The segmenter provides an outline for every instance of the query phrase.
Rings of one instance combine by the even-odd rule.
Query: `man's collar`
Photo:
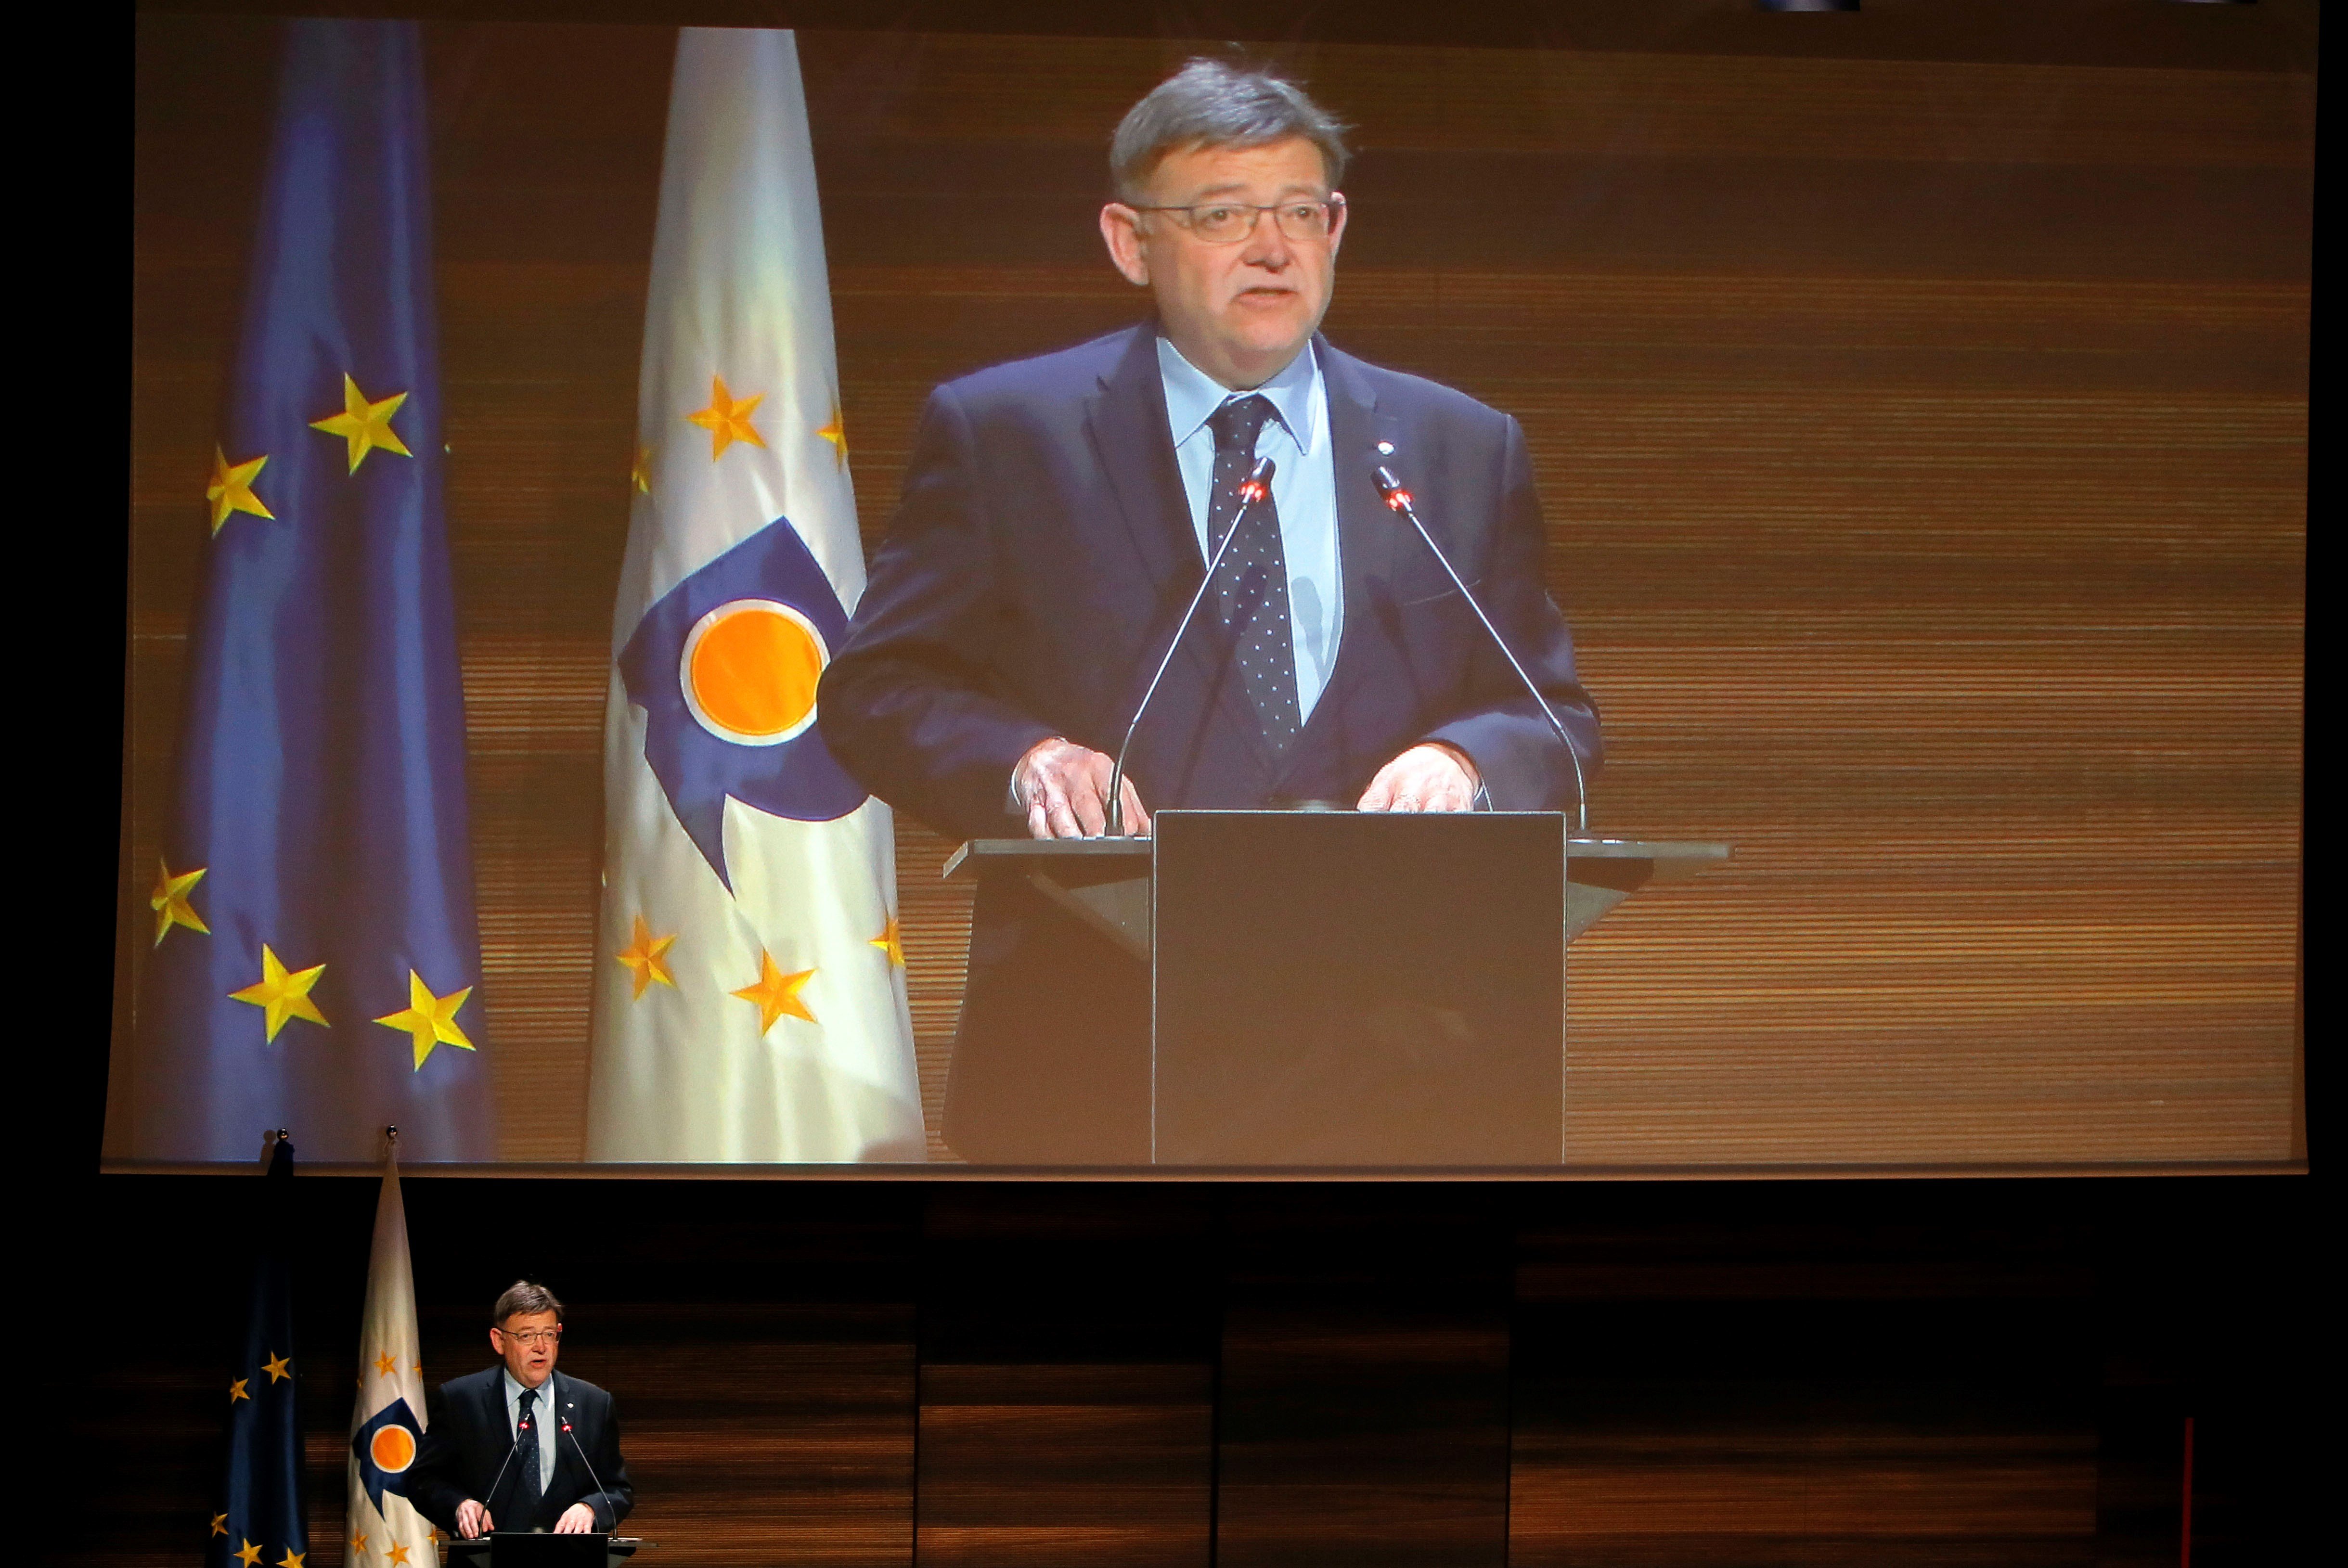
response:
[[[510,1402],[521,1393],[532,1392],[516,1378],[510,1368],[499,1366],[500,1394]],[[553,1387],[556,1372],[550,1368],[547,1378],[535,1391],[543,1394],[550,1402],[553,1397]]]
[[[1189,439],[1224,403],[1238,395],[1193,365],[1163,334],[1155,339],[1170,423],[1177,446]],[[1271,401],[1275,414],[1300,448],[1309,452],[1316,423],[1312,417],[1311,395],[1319,374],[1314,347],[1310,342],[1283,369],[1254,390]]]

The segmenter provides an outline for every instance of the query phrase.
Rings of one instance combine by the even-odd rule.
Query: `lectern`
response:
[[[461,1563],[472,1568],[620,1568],[644,1542],[600,1531],[565,1535],[543,1532],[496,1531],[475,1540],[448,1540],[441,1544],[441,1553],[453,1564]]]
[[[1398,814],[1170,811],[1153,817],[1153,839],[972,840],[947,863],[950,877],[1017,877],[1068,917],[1101,935],[1145,976],[1149,993],[1148,1160],[1160,1166],[1511,1167],[1554,1165],[1565,1159],[1567,943],[1634,890],[1691,875],[1728,857],[1725,845],[1573,838],[1558,813]]]

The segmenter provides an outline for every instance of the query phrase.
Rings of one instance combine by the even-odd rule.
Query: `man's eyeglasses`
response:
[[[1261,214],[1270,213],[1282,236],[1299,243],[1326,241],[1344,208],[1344,198],[1334,193],[1323,200],[1299,200],[1270,205],[1223,202],[1179,206],[1139,206],[1135,211],[1175,213],[1200,241],[1210,244],[1233,244],[1253,234]]]
[[[551,1328],[518,1330],[500,1330],[504,1337],[530,1348],[546,1348],[559,1343],[561,1334],[561,1327]]]

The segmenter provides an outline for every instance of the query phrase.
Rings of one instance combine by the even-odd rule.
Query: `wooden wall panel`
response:
[[[1213,1399],[1210,1367],[1204,1364],[924,1364],[922,1369],[919,1555],[934,1568],[976,1568],[994,1564],[1194,1568],[1210,1562]]]
[[[2201,67],[2187,72],[2113,62],[2077,71],[1977,58],[1821,57],[1787,34],[1783,52],[1665,54],[1608,48],[1518,49],[1292,41],[1262,51],[1356,122],[1359,149],[1442,148],[1479,152],[1561,151],[1599,159],[1738,155],[1758,148],[1776,159],[2310,168],[2313,79],[2299,77],[2280,91],[2271,73]],[[834,112],[868,134],[937,141],[1000,138],[1106,146],[1107,131],[1147,87],[1207,45],[1177,37],[1086,38],[975,35],[878,37],[819,33],[829,65],[852,61]],[[1032,90],[1036,73],[1053,70],[1081,48],[1086,69],[1056,75],[1050,94]]]
[[[427,1375],[436,1382],[487,1365],[486,1305],[516,1273],[544,1278],[567,1298],[564,1368],[613,1391],[642,1504],[632,1522],[672,1563],[1238,1564],[1386,1562],[1750,1568],[1750,1564],[2152,1564],[2179,1561],[2182,1420],[2197,1419],[2195,1562],[2209,1565],[2313,1561],[2312,1531],[2328,1528],[2323,1403],[2306,1392],[2330,1342],[2313,1191],[2303,1180],[1570,1184],[1536,1187],[1020,1185],[438,1180],[407,1181]],[[31,1557],[126,1568],[191,1561],[216,1488],[229,1349],[241,1337],[252,1181],[118,1175],[67,1184],[78,1225],[57,1229],[40,1258],[74,1318],[34,1360]],[[302,1380],[314,1565],[341,1565],[344,1457],[376,1183],[306,1176],[296,1182],[296,1372]]]
[[[1347,1198],[1278,1193],[1245,1204],[1233,1218],[1221,1346],[1217,1450],[1217,1563],[1231,1568],[1292,1563],[1433,1564],[1498,1568],[1509,1559],[1508,1236],[1489,1206],[1457,1200],[1383,1200],[1368,1207]]]
[[[1329,332],[1349,349],[1460,386],[1523,421],[1552,527],[1551,584],[1572,619],[1611,746],[1595,818],[1605,830],[1734,840],[1732,867],[1611,916],[1575,952],[1570,1134],[1591,1164],[2278,1159],[2293,1156],[2313,77],[2304,71],[1298,44],[1282,56],[1358,126],[1355,216]],[[581,1138],[603,670],[668,62],[663,29],[431,26],[451,474],[490,1028],[510,1156],[568,1159]],[[1179,41],[896,34],[803,34],[850,437],[868,538],[884,527],[923,394],[941,377],[1119,325],[1138,302],[1096,258],[1101,145],[1117,111],[1189,47]],[[265,25],[149,16],[141,21],[125,920],[135,927],[168,794],[180,650],[201,538],[194,505],[233,314],[265,108],[198,101],[196,61],[265,56]],[[933,880],[947,845],[905,822],[898,863],[925,1102],[933,1127],[960,981],[967,897]]]
[[[979,1192],[942,1193],[927,1205],[922,1266],[917,1553],[921,1563],[966,1568],[1016,1564],[1195,1568],[1213,1562],[1213,1471],[1219,1232],[1206,1205],[1189,1195]]]
[[[405,1183],[426,1378],[432,1385],[492,1364],[486,1335],[489,1303],[518,1274],[546,1279],[567,1302],[562,1368],[613,1393],[640,1505],[628,1528],[660,1543],[661,1560],[684,1565],[786,1560],[849,1568],[908,1563],[912,1546],[917,1207],[886,1194],[836,1192],[821,1205],[760,1204],[706,1183],[683,1194],[556,1184],[410,1181]],[[68,1484],[105,1490],[77,1519],[74,1561],[152,1568],[197,1559],[216,1487],[229,1356],[242,1337],[255,1181],[112,1183],[77,1204],[82,1223],[56,1257],[63,1275],[89,1279],[119,1271],[130,1253],[169,1283],[104,1353],[57,1366],[73,1388],[57,1418],[85,1455],[105,1445],[109,1458],[78,1467]],[[360,1318],[377,1184],[367,1180],[298,1177],[294,1192],[295,1370],[301,1381],[312,1568],[345,1565],[345,1469]]]
[[[625,1389],[625,1450],[644,1503],[629,1522],[629,1532],[661,1542],[662,1562],[712,1565],[774,1558],[848,1568],[904,1563],[911,1535],[913,1473],[911,1305],[754,1305],[678,1307],[667,1305],[602,1309],[582,1324],[580,1375]]]
[[[2076,1254],[2084,1236],[2059,1230],[1971,1235],[1920,1225],[1888,1234],[1831,1226],[1775,1226],[1761,1233],[1661,1235],[1572,1225],[1519,1236],[1509,1562],[1514,1564],[1783,1563],[2088,1563],[2096,1560],[2098,1369],[2092,1338],[2094,1273]]]

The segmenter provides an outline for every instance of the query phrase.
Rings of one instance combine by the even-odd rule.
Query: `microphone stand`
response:
[[[1141,719],[1166,673],[1182,636],[1200,608],[1220,565],[1249,509],[1267,497],[1276,467],[1272,458],[1261,458],[1237,489],[1241,504],[1222,540],[1218,544],[1209,560],[1204,577],[1184,612],[1127,730],[1114,763],[1109,789],[1107,836],[1123,836],[1122,784],[1126,760]]]
[[[491,1506],[498,1491],[521,1446],[522,1436],[520,1431],[517,1431],[505,1460],[487,1493],[481,1501],[484,1512],[493,1521],[494,1512]],[[534,1425],[525,1429],[534,1433]]]
[[[567,1417],[561,1417],[560,1421],[561,1430],[569,1437],[596,1488],[596,1495],[609,1499],[593,1467],[574,1430],[572,1423]],[[616,1532],[619,1522],[615,1500],[613,1500],[613,1531]]]
[[[1372,478],[1387,507],[1410,521],[1533,699],[1561,743],[1571,764],[1576,785],[1577,836],[1588,836],[1586,776],[1576,746],[1545,697],[1467,586],[1445,552],[1415,512],[1412,497],[1388,467],[1375,466]]]

